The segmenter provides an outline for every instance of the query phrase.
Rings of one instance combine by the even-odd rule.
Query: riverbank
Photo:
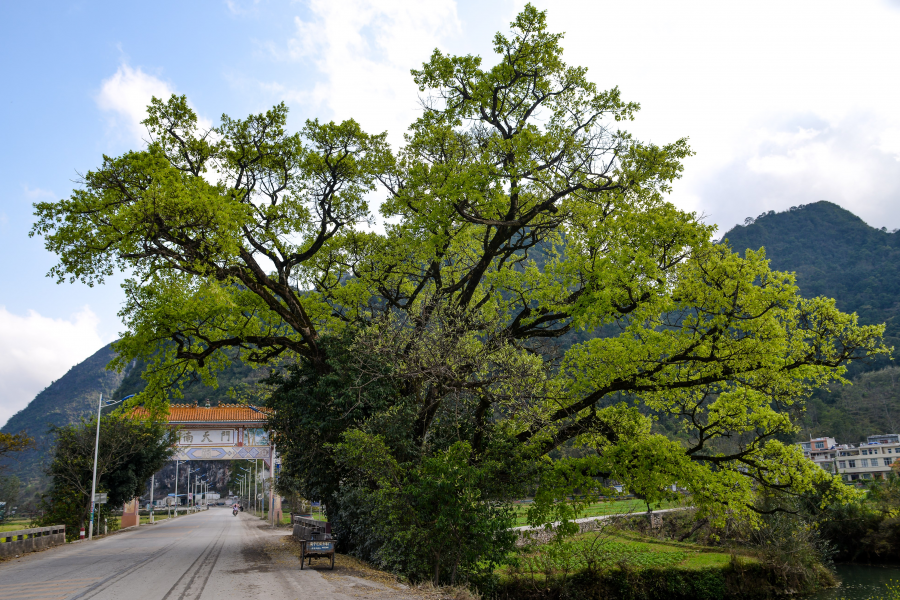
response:
[[[870,565],[840,564],[835,567],[836,574],[841,584],[837,587],[820,591],[804,598],[804,600],[900,600],[900,565]]]

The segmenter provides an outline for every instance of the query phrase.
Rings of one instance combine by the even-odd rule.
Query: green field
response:
[[[525,578],[529,580],[545,580],[547,576],[572,575],[585,570],[592,564],[594,569],[605,570],[626,567],[637,570],[652,568],[673,568],[689,570],[726,567],[733,559],[731,552],[692,544],[662,541],[616,530],[610,534],[594,533],[581,534],[561,543],[546,544],[521,551],[515,558],[512,565],[500,568],[497,572],[501,579]],[[752,563],[755,559],[742,556],[741,561]]]
[[[326,522],[327,520],[326,516],[320,512],[310,514],[311,518],[318,521]],[[285,512],[282,515],[281,525],[291,525],[290,518],[291,518],[289,513]],[[264,515],[265,520],[269,519],[267,511]]]
[[[608,500],[588,505],[577,517],[581,518],[617,514],[639,514],[647,512],[647,505],[643,500],[635,499],[621,499],[619,500]],[[515,526],[528,525],[526,514],[531,503],[515,503],[516,519]],[[683,505],[678,501],[665,502],[653,507],[653,510],[675,508]]]
[[[24,529],[29,529],[30,520],[23,520],[19,519],[17,520],[8,520],[3,522],[0,526],[0,531],[12,531]]]

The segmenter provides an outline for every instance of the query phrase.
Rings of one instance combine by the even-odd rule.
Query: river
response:
[[[847,565],[837,565],[837,574],[842,583],[839,587],[821,592],[804,598],[806,600],[891,600],[898,597],[889,595],[886,585],[892,581],[900,587],[900,567],[896,566],[885,567],[877,566]]]

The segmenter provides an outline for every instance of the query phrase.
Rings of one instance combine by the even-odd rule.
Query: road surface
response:
[[[417,598],[413,591],[386,579],[375,580],[350,559],[340,558],[334,571],[329,570],[330,561],[321,560],[310,569],[300,570],[295,546],[290,542],[285,529],[272,530],[262,521],[245,513],[234,517],[230,509],[219,507],[207,511],[125,531],[92,541],[65,545],[0,563],[0,600],[196,600],[289,599],[348,600],[358,598]]]

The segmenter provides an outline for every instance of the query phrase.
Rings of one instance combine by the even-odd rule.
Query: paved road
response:
[[[234,515],[223,507],[119,533],[103,539],[67,545],[0,563],[0,600],[175,600],[292,599],[341,600],[353,598],[412,598],[412,592],[394,584],[377,583],[368,579],[348,562],[329,571],[323,559],[320,566],[301,570],[283,530],[272,530],[263,522],[247,514]]]

